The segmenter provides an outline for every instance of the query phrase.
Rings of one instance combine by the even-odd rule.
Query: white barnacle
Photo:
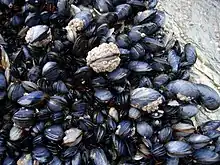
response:
[[[117,67],[120,63],[120,52],[118,46],[113,43],[108,43],[110,44],[104,43],[92,49],[92,50],[88,52],[88,55],[86,59],[87,61],[87,65],[91,67],[94,71],[98,73],[103,72],[111,72],[117,68]]]

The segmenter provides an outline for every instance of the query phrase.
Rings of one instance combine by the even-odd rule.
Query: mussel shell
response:
[[[153,22],[157,24],[158,27],[163,27],[165,23],[165,12],[164,11],[160,11],[158,10],[153,20]]]
[[[202,148],[207,145],[212,141],[211,138],[210,138],[207,136],[199,134],[192,134],[187,140],[191,145],[192,143],[193,148],[198,149]]]
[[[161,74],[157,76],[156,76],[153,81],[153,83],[156,88],[160,88],[164,86],[169,82],[170,78],[167,74]]]
[[[170,92],[171,96],[176,95],[179,99],[184,101],[185,99],[186,101],[189,100],[198,98],[200,94],[196,85],[190,82],[183,80],[174,80],[176,81],[171,81],[167,86],[168,91]]]
[[[196,115],[199,111],[198,107],[196,105],[192,104],[190,104],[181,106],[180,107],[178,112],[181,118],[185,119],[190,118]]]
[[[214,110],[220,107],[220,97],[219,95],[215,90],[208,86],[203,84],[197,84],[197,87],[200,94],[200,99],[199,99],[204,106],[210,110]]]
[[[47,148],[43,147],[38,146],[40,147],[35,147],[32,151],[32,155],[34,159],[35,159],[41,163],[48,163],[51,159],[51,154]]]
[[[38,85],[33,82],[29,81],[22,81],[22,83],[21,83],[23,88],[28,92],[33,92],[34,91],[39,90],[39,89]]]
[[[107,77],[108,77],[109,80],[115,82],[119,82],[123,80],[127,77],[128,77],[130,72],[129,71],[128,69],[122,68],[118,68],[112,72],[108,73]]]
[[[113,97],[112,93],[108,90],[106,89],[97,89],[96,88],[95,93],[94,95],[97,100],[102,103],[108,103]]]
[[[27,109],[21,109],[19,110],[14,114],[12,119],[15,124],[20,127],[24,128],[32,126],[34,123],[35,112],[33,110]]]
[[[16,163],[16,161],[12,158],[8,156],[4,159],[3,164],[4,165],[15,165]]]
[[[154,52],[158,52],[163,50],[164,48],[164,44],[153,38],[145,37],[142,41],[142,42],[144,46],[146,51],[154,53]]]
[[[126,120],[122,121],[118,124],[117,129],[115,133],[115,134],[120,136],[124,138],[129,138],[132,134],[132,123],[129,121]]]
[[[119,20],[126,19],[132,12],[132,7],[128,4],[119,4],[121,5],[117,5],[115,9],[116,12]]]
[[[46,138],[52,141],[61,141],[64,135],[64,132],[62,127],[58,125],[53,125],[45,129],[44,134]]]
[[[5,74],[0,73],[0,89],[2,90],[6,89],[7,83],[6,79],[4,75]]]
[[[23,133],[24,133],[22,129],[15,126],[13,126],[10,131],[9,136],[11,141],[16,141],[22,138],[23,137]]]
[[[94,2],[94,6],[98,11],[102,13],[106,13],[114,10],[112,9],[114,8],[112,2],[113,1],[107,0],[95,0]]]
[[[140,135],[144,137],[149,138],[153,135],[153,129],[147,122],[141,121],[142,122],[138,122],[136,126],[137,131]]]
[[[19,99],[18,99],[17,103],[21,105],[21,106],[28,107],[34,107],[42,105],[45,101],[47,97],[47,96],[44,92],[40,91],[35,91],[33,92],[32,92],[28,94],[23,96]]]
[[[59,75],[59,72],[58,67],[56,62],[47,62],[44,66],[42,70],[42,75],[46,78],[51,81],[53,81],[57,79]]]
[[[23,96],[25,92],[24,89],[21,84],[17,83],[13,83],[11,84],[10,84],[7,90],[8,94],[8,98],[12,100],[12,101],[16,101]]]
[[[187,43],[184,47],[184,53],[186,60],[186,61],[185,65],[190,66],[192,66],[194,63],[195,65],[195,63],[197,59],[197,55],[195,47],[191,44],[189,43]]]
[[[134,108],[130,108],[129,111],[129,116],[131,119],[135,119],[135,120],[139,118],[141,115],[141,113],[138,109]]]
[[[155,17],[157,10],[153,9],[149,10],[146,10],[142,12],[139,12],[134,18],[134,24],[141,24],[146,23],[150,21]]]
[[[56,156],[53,156],[52,160],[48,163],[46,164],[49,165],[62,165],[62,161]]]
[[[187,123],[183,123],[179,122],[180,123],[175,124],[172,126],[174,134],[175,134],[175,136],[181,137],[185,137],[191,135],[193,132],[194,134],[195,128],[193,125]]]
[[[160,131],[158,134],[158,139],[161,141],[159,142],[165,143],[171,140],[172,136],[172,131],[173,133],[172,128],[168,127],[166,127],[161,130]]]
[[[205,132],[217,129],[220,127],[220,120],[210,120],[212,121],[208,121],[204,123],[201,125],[200,124],[200,129],[204,132]]]
[[[146,88],[142,87],[143,88],[137,88],[132,91],[131,92],[130,102],[133,107],[140,109],[144,111],[148,111],[148,112],[152,111],[157,110],[159,105],[163,103],[165,99],[163,95],[162,95],[158,92],[155,90],[150,88]]]
[[[170,155],[172,157],[184,157],[189,155],[192,154],[192,149],[190,145],[189,144],[182,141],[172,141],[168,142],[165,146],[167,150],[169,156]]]
[[[95,165],[109,165],[109,163],[106,156],[104,151],[100,148],[94,148],[96,149],[92,149],[90,152],[90,157],[92,160],[94,164]]]
[[[52,96],[48,102],[47,106],[49,110],[51,110],[53,112],[57,112],[65,110],[67,107],[67,101],[65,100],[66,99],[60,96]]]
[[[150,65],[148,63],[140,61],[132,61],[128,64],[128,68],[132,71],[133,71],[137,73],[146,73],[152,71],[152,69]]]
[[[200,150],[196,150],[193,154],[193,158],[199,163],[204,164],[211,164],[216,163],[220,161],[220,157],[218,153],[215,152],[208,149],[198,149]]]

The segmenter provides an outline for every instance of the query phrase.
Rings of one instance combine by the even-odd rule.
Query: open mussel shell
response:
[[[171,141],[169,142],[168,142],[165,146],[167,150],[167,154],[172,157],[185,157],[191,154],[192,154],[192,147],[190,146],[191,145],[182,141]]]

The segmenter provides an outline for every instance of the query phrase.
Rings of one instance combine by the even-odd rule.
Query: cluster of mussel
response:
[[[0,27],[1,31],[0,40],[1,65],[0,78],[0,158],[1,164],[8,165],[16,164],[21,165],[43,164],[52,165],[76,165],[85,164],[106,165],[111,164],[126,165],[165,164],[169,165],[188,164],[220,164],[220,120],[210,121],[196,127],[190,119],[199,112],[199,107],[203,107],[211,111],[217,109],[220,105],[220,98],[215,90],[205,85],[190,82],[190,69],[196,61],[197,57],[195,48],[189,43],[182,47],[172,34],[162,29],[165,22],[165,13],[156,9],[157,0],[34,0],[0,0]]]

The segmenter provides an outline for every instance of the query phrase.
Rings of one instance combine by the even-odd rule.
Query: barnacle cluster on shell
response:
[[[120,52],[117,46],[113,43],[108,43],[110,44],[104,43],[94,48],[90,51],[88,53],[87,58],[86,56],[87,65],[91,67],[94,71],[98,73],[101,72],[111,72],[117,68],[117,67],[120,63]]]

